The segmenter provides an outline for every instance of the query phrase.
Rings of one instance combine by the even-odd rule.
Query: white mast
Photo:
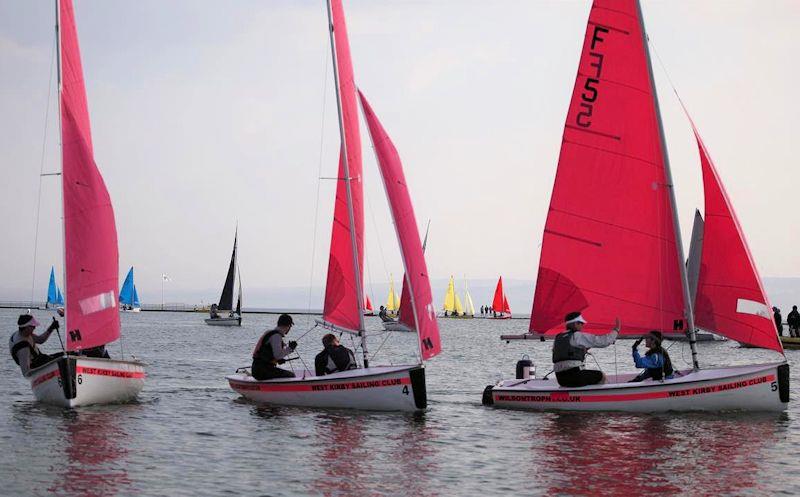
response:
[[[62,51],[60,35],[60,0],[55,0],[56,20],[55,28],[57,49],[56,48],[57,68],[58,132],[60,175],[61,185],[60,191],[61,193],[61,199],[62,249],[63,263],[62,270],[64,290],[63,292],[64,304],[64,321],[65,337],[67,340],[69,335],[68,320],[68,291],[67,268],[66,243],[65,206],[63,159],[62,111],[61,107],[62,87]]]
[[[643,37],[642,41],[644,45],[645,53],[658,126],[659,133],[662,146],[662,155],[666,176],[667,184],[670,194],[670,200],[678,257],[678,265],[680,269],[681,280],[685,305],[684,310],[684,316],[688,325],[687,335],[689,339],[694,370],[699,370],[699,365],[697,355],[695,327],[694,323],[693,306],[688,281],[683,247],[674,187],[661,117],[658,98],[652,68],[647,35],[645,31],[644,24],[640,2],[637,0],[637,10]]]
[[[343,159],[344,178],[339,178],[340,181],[345,181],[350,234],[354,273],[358,305],[359,323],[359,331],[363,356],[364,368],[369,367],[364,316],[364,301],[356,238],[355,227],[355,222],[352,199],[351,182],[347,152],[347,144],[345,134],[339,82],[338,61],[336,52],[332,11],[330,0],[326,0],[329,20],[329,29],[335,85],[341,144],[341,151]]]

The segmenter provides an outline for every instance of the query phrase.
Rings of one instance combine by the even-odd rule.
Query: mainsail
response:
[[[495,313],[511,314],[510,306],[509,305],[504,291],[502,277],[500,277],[497,284],[493,299],[492,308]]]
[[[338,75],[337,95],[340,100],[340,124],[342,135],[334,212],[323,316],[326,322],[349,330],[360,330],[362,325],[361,307],[363,299],[363,199],[361,145],[357,112],[356,91],[346,25],[341,0],[330,0],[329,4],[333,37],[333,53]],[[351,227],[351,214],[354,226]],[[357,254],[353,256],[354,246]]]
[[[131,267],[124,281],[121,289],[119,293],[119,299],[120,303],[136,308],[140,306],[139,300],[134,281],[134,269]]]
[[[455,290],[454,279],[451,275],[445,297],[443,309],[448,313],[460,315],[463,314],[463,307],[460,299]]]
[[[581,310],[589,322],[583,331],[608,332],[618,316],[622,318],[622,334],[637,335],[652,330],[669,331],[686,329],[681,268],[668,175],[665,167],[659,120],[645,46],[645,40],[636,1],[595,0],[590,13],[577,75],[565,125],[557,171],[544,232],[530,328],[533,333],[552,334],[561,331],[565,314]]]
[[[432,300],[431,288],[422,246],[410,196],[399,156],[394,146],[363,94],[359,93],[362,106],[372,140],[392,214],[405,270],[405,281],[409,282],[407,288],[411,303],[411,313],[414,317],[422,359],[430,359],[441,351],[439,332]]]
[[[120,334],[120,319],[117,306],[118,268],[117,236],[113,209],[110,198],[102,177],[94,161],[90,125],[79,46],[71,0],[60,0],[59,5],[59,31],[61,91],[60,95],[62,154],[62,183],[63,193],[66,273],[66,312],[67,350],[71,351],[100,346],[117,339]]]
[[[742,343],[783,352],[772,315],[771,308],[742,230],[721,180],[696,127],[692,121],[701,161],[705,201],[705,218],[702,251],[695,303],[695,320],[698,327],[727,337]]]
[[[237,255],[238,233],[238,228],[235,236],[234,245],[226,278],[218,305],[218,309],[221,311],[230,311],[234,309],[233,295],[237,268]]]
[[[394,313],[399,310],[400,304],[400,299],[396,293],[393,279],[390,275],[389,290],[385,307],[387,312]]]
[[[468,289],[465,289],[464,299],[465,315],[470,316],[475,316],[475,309],[472,297]]]

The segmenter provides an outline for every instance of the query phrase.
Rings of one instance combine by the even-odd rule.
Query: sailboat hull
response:
[[[383,324],[384,330],[388,331],[405,332],[413,332],[414,330],[408,326],[400,322],[384,322]]]
[[[28,376],[35,398],[44,403],[69,408],[97,404],[121,403],[133,400],[143,388],[145,377],[144,364],[138,361],[127,361],[66,355],[31,371]]]
[[[141,312],[141,308],[136,307],[130,309],[122,308],[121,307],[120,312],[129,313],[137,313]]]
[[[789,401],[789,365],[785,362],[772,364],[752,365],[690,371],[683,375],[663,382],[648,380],[637,383],[628,383],[635,374],[609,376],[609,383],[575,389],[560,387],[554,379],[504,380],[484,391],[483,404],[504,408],[538,410],[654,412],[677,411],[717,411],[730,410],[753,411],[781,411],[786,409]]]
[[[205,320],[206,324],[214,326],[241,326],[241,317],[230,317],[228,318],[206,318]]]
[[[424,366],[420,365],[410,366],[381,366],[350,370],[320,377],[315,376],[308,372],[296,378],[285,378],[261,381],[255,379],[248,374],[238,374],[227,376],[231,388],[244,397],[255,402],[280,405],[325,408],[340,408],[385,411],[421,411],[427,407],[427,401]]]

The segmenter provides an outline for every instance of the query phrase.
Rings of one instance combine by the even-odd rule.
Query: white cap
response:
[[[583,317],[582,315],[578,315],[578,316],[565,322],[565,324],[575,323],[577,322],[586,324],[587,322]]]

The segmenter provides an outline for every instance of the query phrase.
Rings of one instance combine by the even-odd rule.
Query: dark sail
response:
[[[229,268],[218,306],[220,311],[231,311],[233,308],[233,296],[237,251],[237,243],[238,233],[235,237],[233,250]]]

